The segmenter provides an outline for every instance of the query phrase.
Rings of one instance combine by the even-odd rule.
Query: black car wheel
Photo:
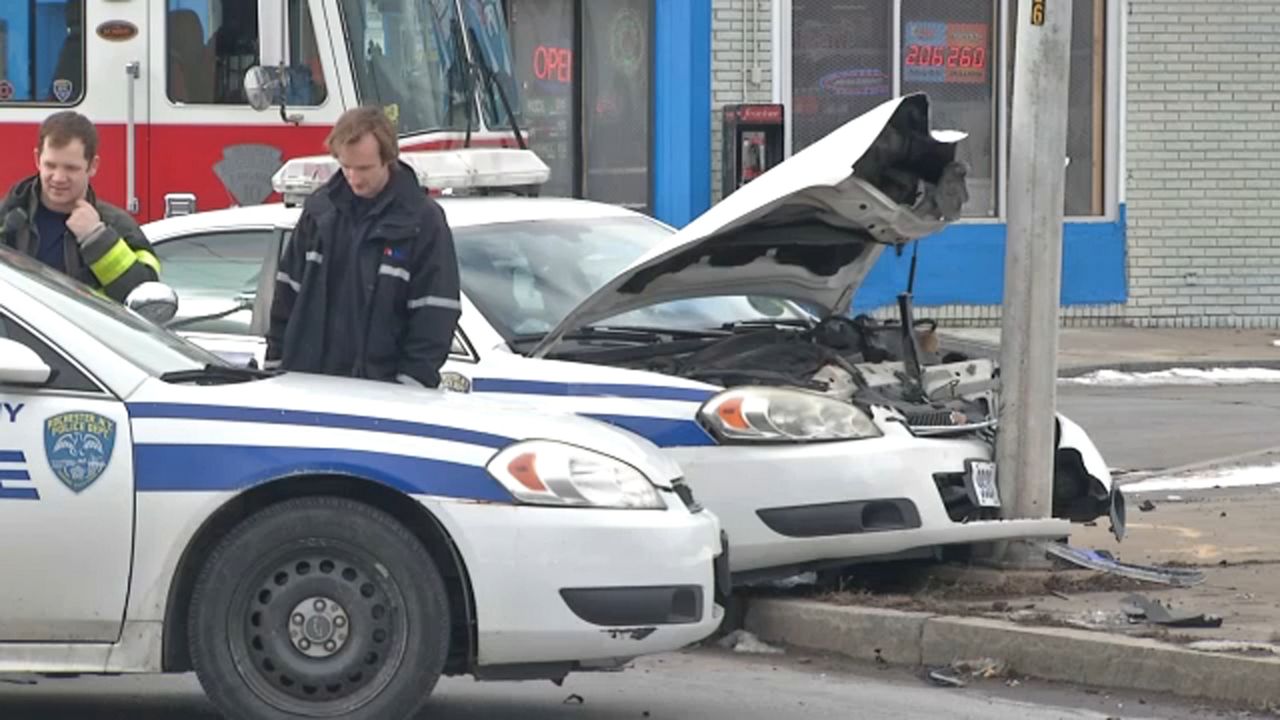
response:
[[[193,592],[188,626],[193,665],[207,694],[228,717],[264,720],[327,718],[394,720],[411,717],[426,700],[442,672],[448,649],[450,620],[444,583],[422,544],[393,518],[366,505],[338,498],[316,497],[292,500],[271,507],[244,520],[222,540],[206,562]]]

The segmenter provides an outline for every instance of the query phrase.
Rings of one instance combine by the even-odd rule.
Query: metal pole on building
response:
[[[1005,518],[1047,518],[1051,514],[1054,461],[1058,325],[1061,279],[1069,68],[1073,0],[1018,0],[1009,163],[1008,219],[1002,323],[1000,431],[997,442],[997,466]],[[1027,543],[1009,543],[1001,560],[1007,565],[1027,565],[1038,560]]]

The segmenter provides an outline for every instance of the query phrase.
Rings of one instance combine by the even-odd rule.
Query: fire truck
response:
[[[510,43],[501,0],[17,0],[0,3],[0,192],[35,171],[34,151],[40,121],[60,109],[75,109],[96,122],[100,135],[100,168],[92,183],[99,196],[130,211],[141,222],[192,212],[275,201],[271,176],[290,158],[326,153],[322,141],[342,111],[359,105],[378,104],[398,125],[403,150],[525,146],[525,138],[511,120],[518,103],[512,74]]]

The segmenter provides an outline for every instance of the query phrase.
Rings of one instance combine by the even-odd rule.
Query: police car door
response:
[[[17,386],[0,377],[0,642],[28,641],[107,642],[118,639],[123,619],[130,569],[133,533],[133,490],[131,432],[124,406],[71,361],[12,316],[0,308],[0,336],[31,349],[57,373],[42,387]],[[8,357],[19,353],[0,353],[0,374]]]

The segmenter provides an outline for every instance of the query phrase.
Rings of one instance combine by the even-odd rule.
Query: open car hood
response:
[[[529,354],[535,357],[546,355],[564,335],[611,316],[661,302],[719,295],[760,295],[809,303],[830,313],[844,310],[885,246],[902,244],[935,233],[957,217],[968,198],[965,182],[966,167],[955,161],[956,144],[966,136],[963,132],[931,130],[928,98],[922,93],[892,99],[849,122],[736,191],[661,244],[628,266],[570,312]]]

